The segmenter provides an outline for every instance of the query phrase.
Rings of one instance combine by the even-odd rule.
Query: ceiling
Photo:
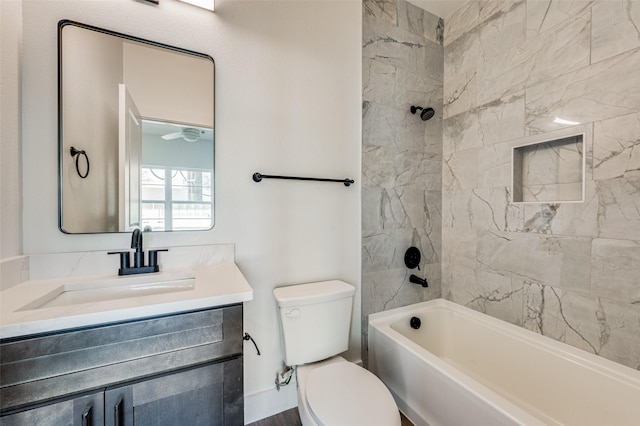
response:
[[[407,0],[411,3],[414,4],[431,13],[439,17],[444,18],[448,18],[453,12],[464,4],[470,0]]]

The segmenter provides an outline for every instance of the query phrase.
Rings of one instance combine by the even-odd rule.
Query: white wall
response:
[[[22,253],[22,201],[20,131],[20,74],[21,36],[21,4],[19,0],[0,1],[0,50],[1,54],[0,69],[0,227],[0,259],[16,256]]]
[[[258,358],[249,342],[245,352],[245,394],[251,397],[272,389],[276,371],[281,368],[282,357],[273,288],[279,285],[340,277],[360,287],[360,184],[347,188],[340,184],[275,181],[252,182],[253,172],[339,177],[360,177],[361,79],[361,3],[357,1],[217,1],[215,14],[170,0],[164,0],[157,6],[130,0],[92,1],[30,1],[24,1],[23,124],[24,173],[24,251],[30,253],[127,248],[129,235],[64,235],[57,230],[57,122],[56,38],[57,20],[65,18],[212,55],[216,64],[216,227],[211,231],[150,234],[145,241],[150,247],[235,242],[237,262],[254,289],[255,300],[245,305],[245,328],[257,341],[263,354]],[[349,358],[358,359],[360,351],[360,294],[357,290]],[[278,404],[272,400],[250,416],[266,415]],[[276,400],[292,393],[274,394]]]

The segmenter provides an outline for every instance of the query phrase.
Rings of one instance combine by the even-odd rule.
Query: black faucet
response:
[[[131,244],[131,248],[135,249],[134,256],[134,266],[130,267],[130,252],[128,251],[108,252],[108,254],[120,254],[120,267],[118,271],[118,275],[128,275],[159,272],[158,257],[158,252],[163,251],[168,251],[168,249],[158,249],[149,251],[149,265],[145,266],[144,261],[143,239],[143,235],[140,229],[136,228],[132,233]]]
[[[418,277],[418,276],[412,274],[409,279],[411,283],[419,284],[423,287],[428,287],[428,283],[426,279]]]
[[[143,235],[139,228],[135,228],[132,234],[131,245],[131,249],[135,249],[134,258],[134,268],[139,268],[144,267],[144,260],[143,239]]]

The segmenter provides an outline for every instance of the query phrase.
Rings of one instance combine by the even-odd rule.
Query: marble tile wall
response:
[[[363,0],[363,116],[362,183],[362,309],[363,362],[367,362],[367,318],[369,314],[434,298],[441,297],[441,224],[443,81],[443,20],[403,0]],[[411,246],[417,246],[423,254],[419,270],[408,270],[404,264],[404,253]],[[409,112],[412,105],[435,108],[435,117],[425,122]],[[411,272],[426,278],[430,284],[426,289],[409,282]]]
[[[442,295],[448,299],[640,370],[640,79],[640,1],[618,0],[484,0],[470,2],[446,20],[444,40],[444,82],[442,224]],[[555,118],[576,122],[589,129],[586,146],[585,201],[580,203],[511,203],[511,149],[532,137],[572,126]]]

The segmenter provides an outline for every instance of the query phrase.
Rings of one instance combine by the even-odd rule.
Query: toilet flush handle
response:
[[[293,309],[287,312],[285,312],[285,316],[288,318],[297,318],[301,316],[301,312],[300,309],[296,308]]]

